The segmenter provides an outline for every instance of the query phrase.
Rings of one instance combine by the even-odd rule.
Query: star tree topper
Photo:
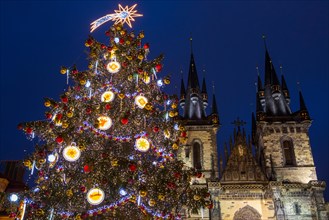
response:
[[[134,5],[130,7],[127,6],[123,7],[119,4],[119,9],[113,11],[116,13],[108,14],[96,20],[90,24],[91,26],[91,31],[89,32],[92,32],[107,21],[111,20],[115,21],[115,24],[122,23],[122,24],[127,23],[127,25],[131,28],[132,28],[131,21],[135,21],[134,17],[140,17],[144,15],[140,14],[137,14],[137,10],[134,10],[137,5],[137,4]]]

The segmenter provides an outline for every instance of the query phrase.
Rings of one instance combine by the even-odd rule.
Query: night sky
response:
[[[234,127],[231,122],[238,117],[247,122],[246,129],[250,134],[251,114],[255,109],[255,82],[257,78],[256,66],[259,66],[261,77],[264,83],[264,66],[265,52],[262,34],[266,35],[267,47],[279,77],[281,64],[290,91],[292,111],[297,111],[299,107],[298,90],[302,91],[306,105],[313,121],[310,131],[310,140],[319,179],[329,183],[328,102],[329,70],[328,66],[329,54],[328,42],[329,36],[329,1],[187,1],[138,1],[134,2],[98,1],[0,1],[1,30],[0,39],[1,48],[0,87],[1,91],[0,108],[1,124],[0,141],[0,160],[21,159],[33,150],[34,143],[27,140],[22,132],[15,129],[19,122],[43,119],[46,109],[43,104],[43,97],[50,97],[57,100],[66,87],[66,76],[59,73],[60,66],[71,66],[76,63],[80,70],[87,69],[87,48],[83,45],[89,34],[89,23],[117,9],[118,3],[130,5],[138,3],[137,10],[144,15],[133,23],[133,28],[137,33],[141,30],[145,31],[145,41],[150,43],[150,60],[161,53],[165,55],[163,75],[172,74],[172,84],[165,91],[178,93],[182,69],[186,83],[190,54],[190,35],[193,35],[193,52],[200,80],[204,69],[207,82],[208,95],[212,95],[212,81],[214,84],[221,125],[218,135],[218,148],[222,153],[224,141],[228,141]],[[92,34],[99,41],[107,43],[104,33],[113,22],[107,22]],[[329,190],[326,190],[326,200],[329,200]]]

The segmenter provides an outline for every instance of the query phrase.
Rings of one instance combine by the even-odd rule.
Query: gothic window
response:
[[[196,142],[194,142],[193,147],[193,167],[197,169],[202,169],[201,162],[201,147],[200,143]]]
[[[291,166],[295,165],[295,160],[293,144],[291,140],[283,140],[282,143],[283,152],[284,156],[284,162],[285,166]]]
[[[301,210],[300,206],[297,202],[295,203],[294,204],[294,210],[296,215],[300,215],[301,214]]]

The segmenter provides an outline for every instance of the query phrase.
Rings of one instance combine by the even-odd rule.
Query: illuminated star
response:
[[[115,12],[116,13],[108,14],[102,17],[91,23],[91,33],[101,25],[110,20],[116,21],[115,22],[115,24],[121,23],[122,24],[127,23],[127,25],[131,28],[132,28],[131,21],[135,21],[134,17],[140,17],[144,15],[140,14],[137,14],[137,10],[134,10],[137,5],[137,4],[134,5],[130,7],[127,6],[123,7],[119,4],[119,8],[118,10],[114,10]]]

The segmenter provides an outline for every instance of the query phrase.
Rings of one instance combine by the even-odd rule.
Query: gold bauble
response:
[[[134,195],[132,195],[129,199],[130,202],[136,203],[136,196]]]
[[[114,159],[111,161],[111,165],[114,167],[118,166],[118,160],[117,159]]]
[[[173,150],[178,150],[179,147],[175,142],[172,146]]]
[[[71,111],[69,111],[66,113],[67,117],[71,118],[73,115],[73,111],[69,110]]]
[[[125,41],[126,45],[130,45],[130,41],[126,41],[126,43]]]
[[[29,160],[24,160],[23,165],[24,163],[24,166],[28,167],[30,169],[32,166],[32,162]]]
[[[91,69],[95,66],[91,63],[89,63],[88,66],[89,69]]]
[[[160,201],[164,201],[165,200],[165,196],[163,194],[159,194],[158,197],[158,198]]]
[[[139,36],[141,39],[145,37],[144,33],[139,33]]]
[[[154,199],[150,199],[148,203],[150,207],[151,205],[151,207],[155,206],[156,202]]]
[[[51,106],[51,102],[48,100],[44,102],[44,104],[46,107],[50,107]]]
[[[44,214],[44,209],[43,211],[40,207],[40,209],[37,209],[36,214],[38,216],[43,216]]]
[[[87,81],[85,79],[81,79],[80,81],[80,85],[85,85]]]
[[[150,110],[148,111],[152,110],[152,105],[149,103],[147,103],[144,108],[147,110]]]
[[[132,56],[128,55],[129,56],[126,56],[129,61],[132,60]]]
[[[137,58],[140,60],[143,60],[144,58],[145,57],[141,54],[139,54]]]
[[[170,138],[170,132],[167,128],[165,131],[164,129],[164,135],[166,138]]]
[[[78,214],[75,218],[75,220],[81,220],[82,219],[80,214]]]
[[[174,109],[178,108],[177,107],[177,104],[175,103],[174,103],[170,106]]]
[[[170,79],[168,78],[164,78],[163,82],[167,85],[170,84]]]
[[[193,198],[196,202],[197,201],[201,199],[201,196],[197,195],[194,195]]]
[[[139,193],[139,194],[141,197],[145,197],[147,195],[147,191],[143,190],[142,189]]]
[[[39,164],[43,164],[47,161],[44,159],[39,159],[38,162]]]
[[[69,188],[66,192],[66,194],[68,197],[72,197],[73,195],[73,191],[70,189]]]
[[[170,111],[169,113],[169,117],[175,117],[176,113],[175,115],[175,111]]]
[[[121,100],[122,99],[125,97],[125,94],[121,93],[119,93],[118,96]]]
[[[128,78],[129,81],[132,81],[133,79],[133,75],[129,75]]]
[[[68,122],[64,121],[62,123],[62,128],[64,128],[64,129],[68,127],[69,126]]]

